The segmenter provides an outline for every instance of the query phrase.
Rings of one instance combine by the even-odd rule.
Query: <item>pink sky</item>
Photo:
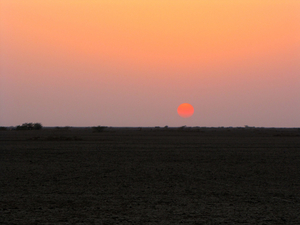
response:
[[[126,1],[114,0],[42,0],[0,0],[0,126],[13,126],[28,122],[39,122],[46,126],[94,126],[98,125],[115,126],[216,126],[300,127],[300,0],[202,0],[160,0],[146,1],[130,0]],[[195,110],[192,117],[182,119],[177,113],[177,107],[183,103],[191,103]]]

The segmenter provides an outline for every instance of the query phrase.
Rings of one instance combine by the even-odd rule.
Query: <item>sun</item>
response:
[[[180,105],[179,106],[177,109],[177,111],[179,115],[180,116],[185,118],[190,117],[193,115],[194,111],[194,109],[192,105],[188,103],[184,103]]]

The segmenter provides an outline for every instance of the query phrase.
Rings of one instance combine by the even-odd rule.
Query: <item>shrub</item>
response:
[[[41,130],[42,129],[42,125],[40,123],[36,123],[33,125],[33,129],[36,130]]]
[[[106,129],[108,127],[104,126],[98,126],[96,127],[92,127],[93,131],[96,132],[103,132],[105,128]]]
[[[42,125],[39,123],[23,123],[20,127],[20,125],[16,127],[16,130],[38,130],[42,129]]]

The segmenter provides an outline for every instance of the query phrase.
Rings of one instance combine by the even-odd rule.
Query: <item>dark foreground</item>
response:
[[[0,224],[300,224],[300,130],[294,129],[184,129],[109,129],[95,134],[91,129],[53,129],[37,131],[0,131]]]

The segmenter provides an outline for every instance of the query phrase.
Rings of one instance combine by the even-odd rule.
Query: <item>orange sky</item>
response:
[[[61,125],[82,126],[98,125],[121,126],[178,126],[182,125],[197,126],[300,126],[299,106],[300,94],[300,1],[296,0],[202,0],[156,0],[146,1],[130,0],[126,1],[116,0],[62,0],[1,0],[0,5],[1,32],[0,41],[0,125],[15,125],[25,122],[40,122],[47,126]],[[195,114],[187,119],[180,118],[176,111],[178,106],[186,101],[195,107]]]

